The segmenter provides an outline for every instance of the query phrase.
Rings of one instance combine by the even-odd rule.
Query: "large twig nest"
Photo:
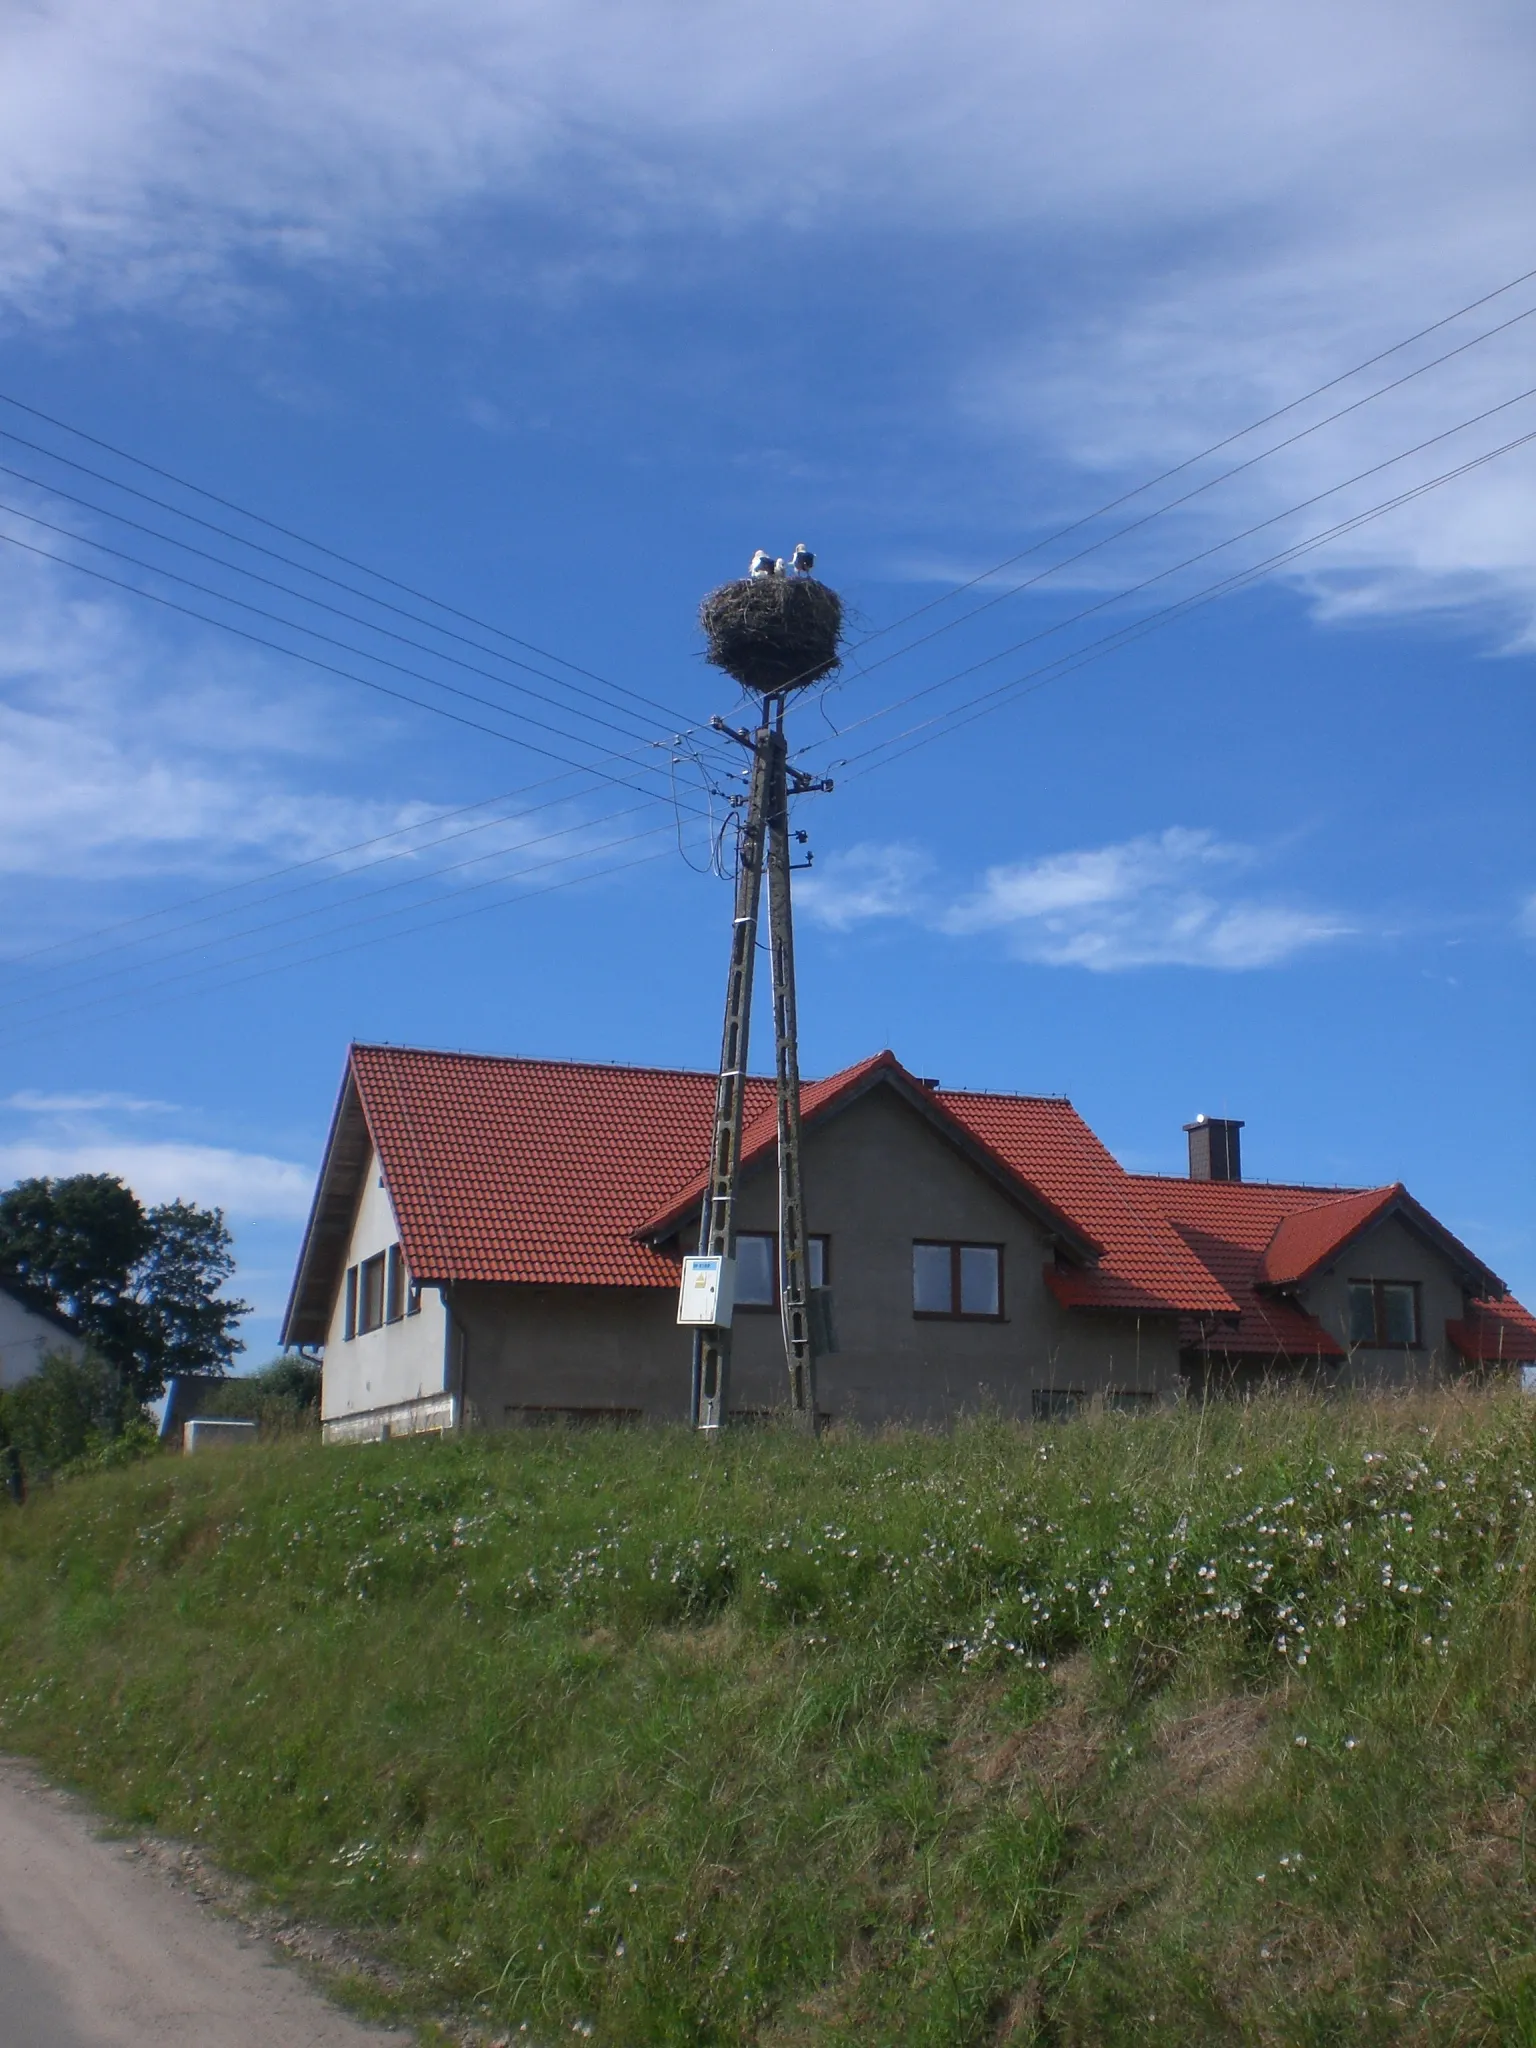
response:
[[[748,688],[766,694],[820,681],[838,667],[843,608],[836,592],[813,578],[770,576],[729,582],[707,595],[700,608],[700,620],[708,641],[707,659]]]

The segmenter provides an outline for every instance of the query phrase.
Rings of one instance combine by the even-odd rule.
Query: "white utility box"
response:
[[[734,1310],[735,1260],[715,1255],[689,1255],[684,1258],[677,1316],[678,1324],[695,1327],[719,1327],[731,1325]]]

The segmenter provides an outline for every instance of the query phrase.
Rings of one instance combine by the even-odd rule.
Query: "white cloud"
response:
[[[9,1109],[37,1115],[75,1115],[110,1110],[132,1115],[174,1113],[179,1105],[159,1100],[112,1092],[50,1093],[34,1090],[22,1090],[0,1100],[0,1109]]]
[[[923,885],[933,862],[918,849],[901,845],[862,844],[830,855],[807,876],[797,892],[802,910],[817,922],[839,931],[873,919],[913,916],[921,906]]]
[[[323,692],[298,693],[285,679],[219,652],[196,655],[166,644],[113,606],[71,596],[53,574],[0,553],[0,599],[7,620],[0,655],[0,874],[80,880],[166,873],[202,873],[227,865],[302,860],[341,842],[400,827],[426,812],[426,805],[360,801],[298,787],[302,755],[327,765],[337,756],[331,701]]]
[[[224,1209],[236,1220],[301,1220],[307,1216],[314,1183],[313,1171],[305,1166],[260,1154],[190,1143],[148,1144],[106,1136],[54,1143],[40,1138],[0,1144],[0,1186],[33,1176],[61,1177],[81,1173],[106,1173],[120,1176],[147,1205],[180,1199]]]
[[[1517,916],[1517,927],[1527,936],[1536,939],[1536,892],[1533,892],[1526,900]]]
[[[368,291],[451,262],[455,224],[511,219],[522,277],[545,270],[566,289],[601,290],[617,266],[633,276],[649,238],[682,230],[827,239],[878,230],[972,246],[990,271],[1040,280],[1012,342],[988,341],[988,359],[932,372],[926,402],[970,415],[1010,504],[1021,459],[1068,511],[1188,452],[1527,266],[1536,189],[1536,38],[1517,0],[1244,0],[1044,4],[1044,0],[826,0],[810,33],[768,32],[753,11],[652,0],[205,0],[33,0],[6,13],[0,80],[0,298],[42,320],[108,301],[223,303],[303,268]],[[1331,613],[1491,607],[1517,642],[1536,610],[1536,458],[1514,458],[1361,532],[1297,575]],[[1276,510],[1519,388],[1530,351],[1520,330],[1217,493],[1173,530],[1198,539]],[[1107,577],[1144,559],[1135,547],[1096,564]],[[1493,426],[1446,451],[1446,461],[1502,436]]]
[[[904,916],[957,938],[997,932],[1017,959],[1104,972],[1168,965],[1237,971],[1277,965],[1303,950],[1350,935],[1352,926],[1335,913],[1245,896],[1236,886],[1237,878],[1261,863],[1257,849],[1219,840],[1210,832],[1177,827],[1124,842],[990,868],[975,890],[944,906],[918,885],[932,865],[912,847],[866,845],[828,863],[829,872],[809,906],[820,921],[840,931],[873,919]]]
[[[977,892],[953,906],[941,922],[953,934],[1002,931],[1014,956],[1054,965],[1076,965],[1103,972],[1158,965],[1240,970],[1277,965],[1299,951],[1347,935],[1350,926],[1334,914],[1269,903],[1232,893],[1230,878],[1257,858],[1252,849],[1221,842],[1208,832],[1172,828],[1158,835],[989,870]]]

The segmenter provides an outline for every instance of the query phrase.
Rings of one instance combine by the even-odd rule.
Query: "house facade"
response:
[[[1334,1381],[1407,1381],[1536,1359],[1536,1325],[1488,1269],[1398,1186],[1369,1190],[1277,1187],[1241,1181],[1235,1123],[1190,1126],[1193,1179],[1127,1175],[1065,1099],[946,1091],[911,1074],[887,1052],[803,1090],[804,1174],[814,1282],[828,1291],[836,1348],[819,1361],[819,1405],[831,1418],[935,1423],[983,1405],[1023,1417],[1063,1415],[1095,1397],[1129,1408],[1175,1399],[1186,1385],[1304,1372]],[[332,1441],[476,1425],[685,1418],[690,1384],[691,1336],[675,1322],[680,1259],[697,1241],[715,1076],[355,1045],[350,1052],[284,1326],[284,1342],[324,1348],[323,1428]],[[771,1083],[749,1082],[740,1202],[731,1404],[742,1415],[782,1406],[785,1372],[776,1298],[777,1160]]]
[[[16,1385],[36,1372],[46,1358],[56,1354],[78,1359],[86,1349],[77,1327],[64,1316],[31,1303],[0,1279],[0,1392]]]

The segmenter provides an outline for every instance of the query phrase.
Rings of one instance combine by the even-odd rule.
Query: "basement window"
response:
[[[919,1318],[1002,1320],[1002,1246],[931,1241],[916,1241],[913,1245],[913,1314]]]
[[[381,1327],[385,1314],[387,1254],[380,1253],[362,1263],[358,1269],[358,1307],[357,1330],[360,1335]]]
[[[773,1274],[777,1256],[778,1238],[776,1233],[748,1233],[738,1235],[736,1247],[736,1307],[776,1310],[779,1299],[773,1287]],[[826,1286],[829,1266],[829,1237],[814,1234],[808,1241],[808,1285],[813,1288]]]
[[[1348,1284],[1349,1343],[1374,1348],[1416,1348],[1420,1342],[1419,1291],[1417,1282],[1352,1279]]]
[[[1073,1419],[1081,1413],[1087,1402],[1087,1395],[1083,1389],[1048,1387],[1032,1389],[1031,1404],[1034,1419],[1041,1421],[1063,1421]]]
[[[1157,1394],[1153,1391],[1125,1388],[1111,1388],[1105,1394],[1105,1407],[1112,1412],[1129,1413],[1149,1413],[1157,1404]]]

